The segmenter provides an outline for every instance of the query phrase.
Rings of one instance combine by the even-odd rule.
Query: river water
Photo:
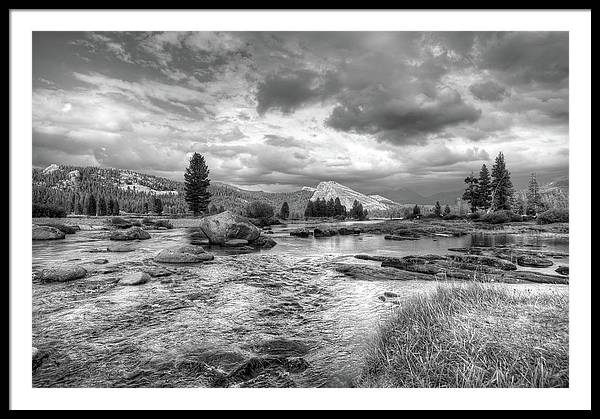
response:
[[[305,371],[287,376],[295,385],[305,387],[347,387],[360,373],[365,353],[379,323],[385,320],[398,305],[380,299],[384,292],[395,292],[402,299],[434,290],[439,283],[432,281],[356,281],[336,273],[332,266],[337,262],[374,263],[355,259],[354,254],[401,256],[412,254],[447,253],[448,248],[518,243],[568,253],[568,239],[540,235],[476,234],[455,238],[424,238],[417,241],[387,241],[380,235],[367,234],[304,239],[289,236],[289,227],[275,227],[272,237],[279,243],[274,248],[249,254],[231,255],[217,253],[214,262],[191,266],[162,265],[174,271],[166,284],[156,277],[144,285],[128,287],[115,285],[124,272],[142,269],[160,249],[188,241],[185,229],[151,231],[152,239],[134,243],[136,251],[121,253],[88,253],[89,250],[113,245],[104,231],[80,231],[60,241],[33,242],[33,271],[64,263],[82,264],[92,270],[86,278],[66,283],[43,284],[33,280],[33,345],[49,355],[33,375],[33,386],[39,387],[197,387],[210,385],[210,374],[198,366],[201,361],[226,372],[244,360],[259,354],[265,343],[281,340],[301,345],[301,354],[310,366]],[[108,258],[109,264],[92,266],[91,261],[98,258]],[[557,263],[546,271],[553,274]],[[560,265],[568,264],[568,259],[561,259]],[[98,267],[106,272],[94,272]]]

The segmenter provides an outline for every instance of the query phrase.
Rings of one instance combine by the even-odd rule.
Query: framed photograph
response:
[[[591,11],[122,11],[11,11],[10,208],[11,403],[13,408],[270,409],[432,409],[590,408],[590,231],[590,137]]]

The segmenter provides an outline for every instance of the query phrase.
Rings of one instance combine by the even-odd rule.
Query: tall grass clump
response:
[[[382,325],[368,352],[363,372],[355,385],[363,387],[452,387],[568,387],[568,295],[556,292],[526,293],[501,289],[488,284],[470,284],[466,286],[440,286],[432,295],[416,297],[403,305],[389,321]]]
[[[537,217],[537,224],[548,224],[562,222],[569,222],[569,213],[568,209],[551,209],[540,213]]]

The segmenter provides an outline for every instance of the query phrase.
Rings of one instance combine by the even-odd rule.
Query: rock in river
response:
[[[114,245],[108,246],[106,250],[110,252],[131,252],[136,250],[136,247],[131,245],[132,244],[118,244]]]
[[[47,223],[43,223],[38,225],[44,226],[53,227],[61,231],[66,234],[73,234],[78,230],[80,230],[79,226],[74,226],[56,222],[51,222]]]
[[[570,267],[561,265],[555,271],[560,274],[563,275],[568,276],[569,274],[569,268]]]
[[[261,235],[258,239],[253,242],[252,245],[256,247],[260,247],[266,249],[274,247],[277,243],[272,238],[264,236]]]
[[[251,242],[257,239],[260,235],[260,230],[246,218],[235,214],[229,211],[225,211],[215,215],[202,218],[199,225],[200,228],[208,238],[211,244],[223,245],[227,240],[234,239],[242,239]]]
[[[289,233],[291,237],[292,236],[306,238],[312,235],[313,233],[308,230],[309,229],[298,229]]]
[[[212,254],[206,252],[201,246],[191,245],[182,245],[164,249],[157,254],[154,259],[156,262],[167,263],[197,263],[212,260],[215,258]]]
[[[553,265],[553,262],[550,260],[542,257],[531,255],[520,255],[516,257],[518,266],[529,267],[548,267]]]
[[[66,234],[57,228],[48,226],[43,226],[33,225],[32,228],[32,240],[49,240],[64,239]]]
[[[132,227],[122,230],[116,230],[110,233],[110,240],[141,240],[150,239],[150,234],[146,231],[139,227]]]
[[[224,246],[231,247],[236,247],[245,246],[249,244],[248,240],[242,239],[231,239],[226,241],[225,240]]]
[[[62,282],[69,281],[82,278],[86,276],[87,272],[83,267],[79,266],[58,266],[50,268],[44,269],[36,276],[39,281],[46,282]]]
[[[119,285],[138,285],[143,284],[149,281],[150,277],[148,273],[142,272],[133,272],[121,278],[118,282]]]

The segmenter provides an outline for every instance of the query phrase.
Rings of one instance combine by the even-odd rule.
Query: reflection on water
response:
[[[99,257],[108,258],[106,267],[119,266],[115,273],[90,275],[84,279],[67,283],[47,284],[33,283],[33,343],[51,353],[52,360],[43,364],[33,376],[34,386],[202,386],[208,384],[197,370],[182,368],[182,361],[210,350],[227,359],[244,359],[253,355],[251,346],[273,338],[300,340],[310,348],[305,357],[311,367],[293,377],[296,384],[302,386],[348,386],[359,372],[366,347],[378,323],[385,319],[396,306],[378,299],[387,290],[405,298],[434,289],[437,284],[432,281],[354,281],[338,274],[331,268],[332,262],[375,263],[353,259],[353,255],[360,253],[396,256],[430,253],[447,253],[447,248],[521,243],[568,253],[568,241],[521,235],[476,235],[457,238],[426,238],[416,241],[389,241],[372,234],[303,239],[289,236],[289,228],[276,227],[272,236],[278,243],[274,248],[241,255],[218,256],[212,263],[173,268],[172,283],[161,283],[160,277],[138,287],[119,287],[114,284],[123,271],[138,269],[161,249],[187,240],[185,230],[154,231],[151,239],[134,243],[136,251],[121,253],[91,253],[87,251],[112,245],[105,232],[81,231],[61,241],[33,242],[33,270],[68,261],[86,264]]]

